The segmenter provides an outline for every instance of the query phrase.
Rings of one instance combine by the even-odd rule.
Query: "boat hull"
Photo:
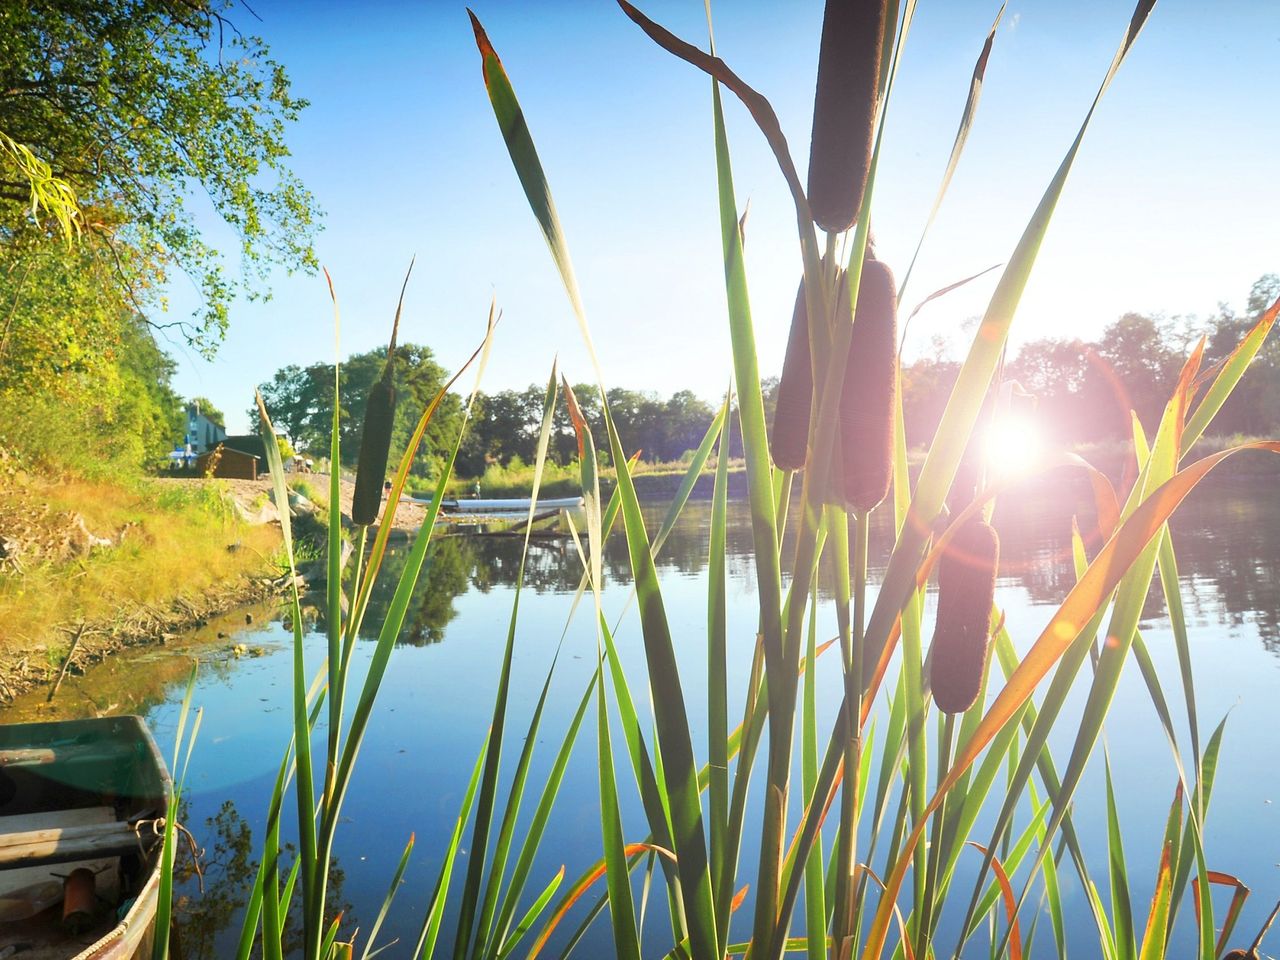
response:
[[[31,960],[133,960],[152,956],[160,881],[160,820],[165,814],[172,791],[170,777],[146,725],[138,717],[112,717],[86,720],[0,725],[0,889],[18,897],[23,890],[46,889],[51,881],[84,867],[95,875],[89,889],[97,888],[91,903],[106,901],[91,917],[86,928],[67,930],[61,895],[54,904],[35,903],[29,908],[37,912],[0,923],[0,950],[12,943],[30,943],[20,955]]]

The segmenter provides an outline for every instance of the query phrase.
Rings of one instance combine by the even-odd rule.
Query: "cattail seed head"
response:
[[[966,712],[976,700],[987,666],[990,650],[990,622],[999,554],[999,536],[990,524],[975,518],[966,522],[953,539],[939,562],[937,619],[931,649],[931,685],[935,703],[942,712],[953,714]]]
[[[887,0],[826,0],[816,86],[808,177],[808,196],[814,220],[823,229],[834,232],[846,230],[854,223],[861,208],[871,157],[881,64],[881,51],[887,20]]]
[[[802,279],[797,295],[781,375],[777,389],[776,404],[770,438],[770,448],[775,465],[780,469],[797,470],[805,467],[813,386],[806,304]]]
[[[843,499],[850,508],[861,513],[869,512],[887,496],[892,478],[893,406],[897,369],[896,288],[893,273],[886,264],[876,258],[864,261],[841,395],[840,416],[842,459],[841,483]]]
[[[373,385],[368,394],[361,438],[352,509],[352,522],[357,525],[372,525],[376,520],[380,508],[395,412],[396,395],[393,381],[394,359],[389,357],[382,377]]]

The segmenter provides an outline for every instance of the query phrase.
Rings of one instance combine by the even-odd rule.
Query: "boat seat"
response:
[[[93,807],[0,817],[0,872],[0,887],[9,887],[12,883],[11,870],[115,857],[141,852],[142,846],[138,835],[130,824],[117,820],[111,807]]]

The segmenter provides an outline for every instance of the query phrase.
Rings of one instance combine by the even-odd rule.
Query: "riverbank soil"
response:
[[[126,646],[160,642],[206,622],[213,615],[274,595],[282,573],[279,523],[249,523],[232,502],[232,494],[221,481],[146,479],[116,481],[40,475],[14,469],[0,474],[0,703],[34,686],[54,682],[74,644],[69,670],[76,672]],[[233,496],[246,507],[247,491]]]

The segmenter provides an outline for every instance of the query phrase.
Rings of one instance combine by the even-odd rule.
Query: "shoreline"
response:
[[[226,585],[223,589],[195,600],[182,596],[173,597],[167,604],[141,604],[110,619],[89,620],[57,628],[58,637],[66,642],[65,649],[54,658],[54,636],[0,653],[0,709],[4,709],[43,685],[52,688],[66,664],[66,677],[81,676],[125,650],[148,646],[161,647],[189,636],[215,620],[280,596],[284,585],[268,578],[254,579]],[[50,706],[56,709],[56,696]]]

